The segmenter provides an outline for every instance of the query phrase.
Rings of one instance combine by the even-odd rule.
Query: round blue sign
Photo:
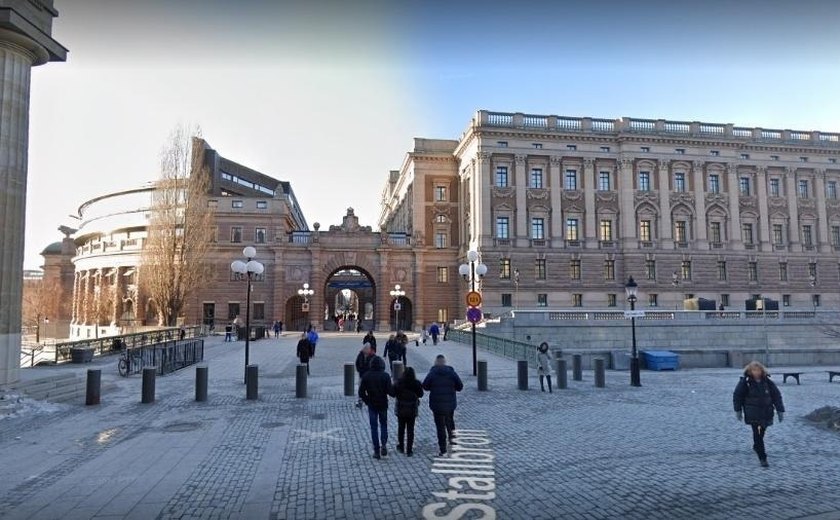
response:
[[[480,309],[472,307],[467,310],[467,320],[472,323],[478,323],[482,318],[482,313]]]

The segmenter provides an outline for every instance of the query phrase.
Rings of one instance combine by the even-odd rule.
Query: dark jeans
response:
[[[378,452],[381,446],[387,445],[388,436],[387,425],[387,408],[382,410],[377,410],[371,407],[368,407],[372,441],[374,450]]]
[[[439,447],[441,452],[446,452],[447,438],[452,439],[454,428],[455,430],[454,421],[454,412],[440,413],[434,412],[434,421],[436,428]]]
[[[757,454],[760,460],[764,460],[767,457],[765,449],[764,440],[764,436],[766,432],[766,428],[767,427],[753,424],[751,425],[752,429],[754,443],[753,445],[753,449]]]
[[[306,365],[307,373],[307,375],[310,375],[310,366],[308,358],[307,360],[300,360],[300,363]]]
[[[432,335],[433,345],[437,345],[438,343],[438,335],[436,334],[434,334]]]
[[[414,433],[416,417],[412,416],[413,417],[398,417],[398,445],[405,447],[406,451],[410,452],[413,451],[414,437]],[[407,440],[406,437],[406,432],[407,434]]]

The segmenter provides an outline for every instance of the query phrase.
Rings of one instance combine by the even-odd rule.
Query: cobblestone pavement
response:
[[[473,498],[446,499],[461,462],[436,459],[434,428],[425,401],[417,425],[416,457],[409,459],[394,451],[381,461],[372,460],[366,412],[354,408],[355,398],[343,397],[342,364],[353,361],[362,339],[359,335],[324,336],[312,361],[308,399],[294,398],[295,335],[252,343],[252,360],[260,366],[260,401],[244,401],[242,343],[223,343],[220,338],[208,339],[207,360],[210,372],[210,401],[194,403],[192,368],[157,379],[157,403],[141,406],[139,377],[119,378],[115,358],[99,360],[106,389],[100,407],[60,406],[0,419],[0,519],[169,518],[420,518],[429,504],[442,503],[436,514],[443,518],[481,518],[482,512],[464,509],[477,501],[496,510],[497,518],[562,519],[724,519],[740,517],[840,519],[840,435],[807,424],[801,417],[815,408],[840,401],[840,385],[815,368],[807,369],[801,385],[781,385],[788,410],[786,421],[771,428],[767,435],[770,469],[760,468],[752,451],[749,429],[735,420],[730,397],[738,370],[697,370],[668,373],[642,372],[642,388],[630,388],[626,372],[608,372],[607,389],[594,389],[591,372],[565,390],[542,394],[533,376],[530,391],[517,391],[514,362],[481,353],[489,362],[490,392],[476,392],[469,348],[451,343],[409,349],[409,362],[422,378],[437,353],[445,352],[466,383],[455,418],[458,429],[486,431],[493,462],[482,463],[495,481],[494,495],[460,490]],[[396,420],[390,419],[390,448],[395,447]],[[432,472],[446,466],[455,473]]]

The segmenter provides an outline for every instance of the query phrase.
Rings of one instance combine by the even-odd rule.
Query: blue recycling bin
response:
[[[679,355],[673,352],[667,351],[643,351],[642,353],[646,366],[650,370],[654,370],[658,371],[667,370],[677,370],[679,367]]]

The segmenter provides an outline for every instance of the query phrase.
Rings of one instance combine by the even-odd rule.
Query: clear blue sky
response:
[[[364,224],[375,225],[380,195],[388,170],[398,168],[414,137],[458,138],[476,109],[615,118],[625,116],[711,121],[770,128],[840,131],[840,1],[713,0],[693,1],[546,1],[514,2],[371,0],[350,1],[188,0],[55,0],[60,13],[53,35],[71,50],[69,62],[38,67],[33,74],[26,268],[40,266],[39,250],[59,237],[55,229],[85,200],[107,191],[134,186],[157,177],[158,152],[170,130],[178,123],[201,124],[205,138],[225,156],[292,183],[309,222],[338,223],[345,207],[353,206]]]

